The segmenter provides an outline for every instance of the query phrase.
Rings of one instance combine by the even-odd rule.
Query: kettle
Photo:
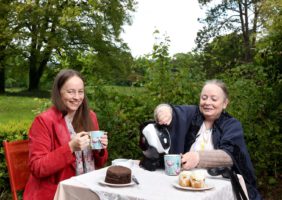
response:
[[[147,121],[140,126],[140,132],[141,132],[139,144],[144,156],[140,163],[140,167],[141,166],[148,170],[153,171],[157,168],[163,167],[163,157],[164,155],[169,153],[171,142],[170,134],[167,126],[165,125],[160,125],[158,124],[154,121]]]

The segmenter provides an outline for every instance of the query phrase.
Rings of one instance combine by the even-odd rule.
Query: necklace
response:
[[[213,145],[211,139],[212,132],[212,128],[208,129],[206,127],[204,123],[203,123],[200,129],[197,134],[196,139],[192,146],[191,146],[190,150],[199,151],[208,150],[213,149]]]
[[[200,148],[201,150],[205,150],[205,146],[208,145],[210,139],[210,135],[211,131],[210,129],[206,129],[201,133],[202,135],[202,139],[200,143]]]
[[[202,133],[203,135],[203,139],[204,143],[206,143],[207,144],[209,140],[210,137],[209,136],[210,131],[211,130],[207,129]]]

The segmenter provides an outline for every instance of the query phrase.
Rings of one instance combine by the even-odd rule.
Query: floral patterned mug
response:
[[[178,154],[166,154],[168,155],[164,155],[164,159],[165,171],[166,174],[171,176],[175,176],[179,174],[181,170],[181,156]]]
[[[97,131],[90,131],[90,140],[91,140],[90,144],[92,149],[102,149],[102,144],[100,140],[100,139],[104,134],[106,132],[99,130]]]

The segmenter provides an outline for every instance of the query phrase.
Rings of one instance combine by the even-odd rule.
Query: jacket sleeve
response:
[[[251,159],[246,146],[243,134],[243,129],[240,122],[234,118],[230,118],[232,119],[227,120],[222,127],[222,131],[223,135],[221,140],[219,144],[219,148],[223,150],[230,155],[233,161],[233,167],[235,170],[235,172],[240,174],[243,176],[247,186],[249,195],[251,199],[259,199],[259,194],[256,187],[256,179],[254,169],[252,164]]]
[[[219,143],[219,148],[222,149],[229,154],[232,158],[236,168],[241,174],[247,169],[252,168],[250,160],[250,157],[248,153],[243,134],[243,129],[240,122],[233,118],[231,118],[226,121],[222,127],[222,133],[221,139]]]
[[[29,151],[30,149],[29,158],[29,165],[31,172],[35,177],[40,178],[46,177],[54,174],[59,171],[63,169],[68,165],[72,164],[76,160],[71,152],[71,151],[67,141],[69,141],[69,136],[65,134],[61,134],[66,138],[61,138],[61,141],[65,140],[65,142],[59,147],[55,149],[55,140],[57,140],[56,135],[51,133],[54,131],[54,124],[53,124],[41,116],[35,117],[35,119],[30,129],[29,134]],[[64,128],[63,125],[60,125],[63,133]]]
[[[95,167],[99,169],[100,168],[102,168],[107,161],[108,157],[108,153],[107,149],[103,149],[99,152],[100,151],[94,151]]]
[[[171,144],[170,153],[184,153],[187,151],[187,147],[186,141],[188,132],[191,122],[196,110],[196,106],[190,105],[180,105],[172,106],[171,104],[173,111],[173,116],[172,121],[170,126],[171,134]]]

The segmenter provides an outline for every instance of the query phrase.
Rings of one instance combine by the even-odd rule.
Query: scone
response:
[[[204,173],[203,173],[199,171],[196,171],[192,172],[192,173],[190,177],[191,187],[196,188],[201,188],[205,187],[205,177]]]
[[[179,185],[183,187],[189,187],[191,186],[190,177],[192,173],[191,171],[182,171],[179,175]]]

